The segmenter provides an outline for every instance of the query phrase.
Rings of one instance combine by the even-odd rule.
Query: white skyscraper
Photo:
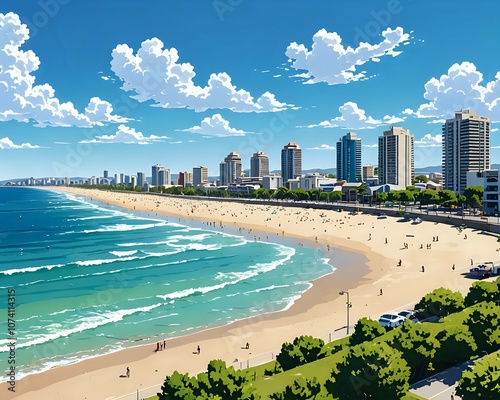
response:
[[[232,152],[224,159],[224,163],[220,163],[220,179],[221,185],[225,186],[235,182],[237,178],[241,177],[242,167],[242,160],[240,155],[236,152]]]
[[[163,168],[158,171],[157,181],[157,185],[155,186],[170,186],[171,184],[171,174],[170,169],[163,169]]]
[[[388,184],[397,185],[404,188],[413,184],[414,176],[414,137],[407,130],[400,127],[391,127],[389,131],[384,131],[383,136],[378,138],[378,176],[379,184]]]
[[[442,170],[444,177],[444,189],[451,190],[458,194],[462,194],[467,186],[467,172],[472,171],[481,172],[490,168],[490,119],[485,117],[478,116],[476,111],[467,109],[459,111],[455,113],[455,117],[446,121],[442,128],[443,140],[442,147],[443,151],[442,156]]]
[[[269,175],[269,158],[263,151],[259,151],[253,154],[250,161],[250,177],[261,177]]]

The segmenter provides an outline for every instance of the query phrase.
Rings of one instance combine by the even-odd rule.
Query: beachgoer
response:
[[[471,259],[471,267],[473,264],[473,259]]]
[[[249,349],[250,345],[247,341],[246,345],[246,349]]]
[[[380,295],[383,295],[383,289],[380,289]]]
[[[127,366],[126,373],[127,378],[130,378],[130,368],[128,367]]]
[[[163,344],[163,348],[166,349],[166,340],[164,340]]]
[[[201,350],[199,344],[197,347],[197,354],[201,354],[200,353]]]
[[[158,352],[160,348],[160,344],[158,341],[157,344],[156,351]]]
[[[423,264],[422,266],[422,270],[421,268],[422,272],[425,272],[425,268]]]
[[[398,263],[398,266],[401,266],[402,262],[401,258]]]
[[[453,264],[452,269],[454,272],[455,268],[455,264]]]
[[[386,237],[385,240],[385,244],[389,243],[388,242]]]

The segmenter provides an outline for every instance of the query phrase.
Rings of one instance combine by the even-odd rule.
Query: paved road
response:
[[[454,394],[457,383],[461,377],[462,373],[468,366],[472,364],[472,360],[457,366],[453,367],[439,373],[422,381],[418,382],[410,387],[410,392],[411,392],[430,400],[450,400],[452,394],[455,400],[459,400],[462,399]]]

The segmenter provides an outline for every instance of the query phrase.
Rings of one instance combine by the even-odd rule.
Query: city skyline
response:
[[[362,140],[362,164],[378,164],[378,137],[393,125],[409,130],[415,137],[414,158],[416,168],[442,164],[442,124],[459,110],[471,108],[491,120],[491,163],[500,162],[500,140],[496,134],[500,117],[500,58],[491,50],[500,36],[493,17],[500,7],[494,3],[481,3],[482,13],[468,15],[470,24],[464,27],[460,17],[470,3],[436,4],[417,3],[403,0],[375,1],[366,6],[320,1],[313,6],[299,1],[231,4],[224,0],[205,3],[151,1],[146,9],[131,1],[120,2],[120,6],[91,0],[84,2],[43,1],[26,4],[7,0],[0,11],[0,37],[9,38],[1,42],[0,77],[5,89],[0,105],[0,180],[48,176],[90,176],[109,168],[111,178],[115,173],[148,171],[157,162],[174,172],[189,171],[200,162],[216,175],[221,158],[233,151],[240,153],[246,170],[251,155],[261,150],[269,156],[269,170],[280,170],[280,149],[291,140],[301,144],[303,169],[335,168],[337,141],[351,130]],[[447,15],[447,30],[442,29],[442,16]]]

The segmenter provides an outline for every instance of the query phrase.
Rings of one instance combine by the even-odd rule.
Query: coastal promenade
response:
[[[242,198],[227,198],[204,196],[188,196],[149,192],[127,192],[128,193],[133,193],[157,196],[163,196],[177,198],[196,199],[202,201],[231,202],[247,204],[275,206],[312,209],[354,212],[360,212],[377,216],[382,215],[398,217],[398,212],[403,211],[406,218],[419,218],[426,221],[444,223],[459,226],[464,224],[469,228],[481,230],[500,234],[500,216],[460,215],[457,211],[453,212],[437,210],[432,210],[411,205],[407,206],[399,206],[387,207],[374,204],[342,201],[336,202],[305,201],[285,200],[272,199],[266,200],[262,199]]]

